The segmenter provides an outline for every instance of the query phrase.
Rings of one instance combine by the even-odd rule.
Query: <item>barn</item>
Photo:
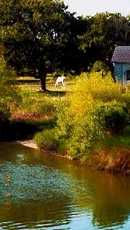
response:
[[[117,46],[114,51],[112,58],[112,61],[114,69],[114,76],[116,80],[117,81],[123,84],[125,84],[130,83],[130,46]]]

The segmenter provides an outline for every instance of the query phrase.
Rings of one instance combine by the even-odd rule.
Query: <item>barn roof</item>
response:
[[[114,51],[112,58],[112,62],[123,63],[130,63],[130,46],[117,46]]]

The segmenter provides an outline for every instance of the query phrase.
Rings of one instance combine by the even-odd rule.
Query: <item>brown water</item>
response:
[[[113,230],[117,229],[130,230],[130,178],[128,177],[114,176],[99,172],[95,172],[89,171],[63,159],[57,159],[51,156],[47,157],[38,151],[30,149],[14,143],[1,143],[0,146],[0,230],[5,229],[13,230],[18,229],[63,230],[89,230],[106,229]]]

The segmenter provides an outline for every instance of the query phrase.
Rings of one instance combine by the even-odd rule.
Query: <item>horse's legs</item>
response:
[[[58,85],[58,81],[56,79],[55,86],[56,88]]]
[[[62,79],[61,83],[63,87],[64,85],[64,81]]]

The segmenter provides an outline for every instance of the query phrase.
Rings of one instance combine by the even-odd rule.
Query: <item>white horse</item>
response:
[[[60,84],[59,83],[63,84],[61,85],[64,86],[64,80],[65,78],[62,74],[61,78],[60,76],[57,78],[55,83],[55,87],[56,87]]]

